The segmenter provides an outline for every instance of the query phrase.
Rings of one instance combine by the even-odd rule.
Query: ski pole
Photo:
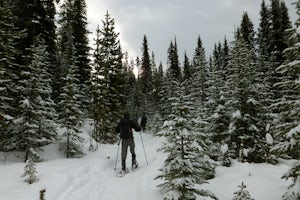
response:
[[[140,135],[143,148],[146,161],[148,167],[148,163],[146,153],[144,146],[144,145],[143,141],[142,136],[140,131]]]
[[[118,159],[118,156],[120,144],[121,139],[119,139],[118,143],[118,147],[116,159],[115,164],[114,170],[116,170],[117,163]]]

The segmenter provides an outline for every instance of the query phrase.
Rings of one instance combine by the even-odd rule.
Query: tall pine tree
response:
[[[120,40],[119,42],[118,37],[119,33],[115,33],[115,22],[114,20],[107,11],[105,18],[102,22],[102,26],[97,32],[97,52],[95,52],[95,61],[99,75],[98,77],[93,76],[95,80],[102,78],[104,79],[100,85],[95,87],[94,90],[100,90],[99,86],[103,87],[104,96],[98,96],[99,99],[94,98],[93,104],[98,103],[102,101],[104,102],[104,106],[108,108],[108,113],[105,114],[105,116],[100,116],[101,120],[106,120],[105,125],[100,129],[106,130],[105,135],[103,141],[108,142],[113,142],[117,139],[114,133],[114,128],[126,105],[126,100],[125,96],[126,88],[126,70],[123,66],[123,62],[122,61],[123,55],[121,51]],[[93,90],[92,93],[97,94]]]
[[[89,90],[91,75],[91,71],[89,55],[89,49],[90,51],[88,37],[89,32],[87,29],[87,23],[86,4],[85,0],[73,0],[72,12],[73,18],[71,23],[72,25],[74,45],[75,51],[74,55],[76,58],[76,63],[78,70],[77,78],[79,79],[79,90],[82,94],[81,95],[81,106],[83,111],[86,112],[89,105],[90,99]]]
[[[20,36],[15,27],[14,22],[15,20],[12,12],[11,1],[7,0],[2,0],[0,3],[0,58],[1,56],[0,63],[0,147],[0,151],[7,151],[13,148],[12,142],[10,139],[13,135],[9,129],[13,128],[13,120],[15,116],[16,110],[16,104],[14,104],[14,97],[18,94],[15,85],[18,78],[18,74],[17,72],[18,66],[15,59],[17,52],[15,48],[16,41]]]
[[[54,103],[51,98],[51,77],[48,71],[50,62],[47,60],[49,59],[44,40],[37,37],[36,41],[30,50],[32,52],[27,56],[33,61],[26,67],[23,68],[20,74],[25,78],[22,82],[23,88],[18,88],[24,91],[19,105],[20,114],[16,121],[15,138],[14,138],[18,149],[25,151],[25,162],[31,155],[31,159],[40,160],[39,152],[38,151],[40,147],[56,141],[56,130],[55,121],[57,116]]]
[[[65,129],[61,139],[61,144],[64,148],[67,158],[81,156],[82,154],[80,147],[82,140],[80,133],[80,127],[82,123],[82,119],[83,113],[81,110],[81,105],[79,89],[79,81],[77,77],[78,70],[76,65],[75,50],[72,33],[72,27],[70,23],[66,23],[64,27],[65,36],[64,38],[63,45],[64,49],[60,53],[61,63],[61,67],[65,70],[62,79],[64,83],[61,89],[61,93],[59,99],[60,100],[58,104],[59,112],[59,118],[61,127]]]
[[[279,102],[274,104],[273,106],[276,107],[279,112],[279,119],[280,119],[275,127],[277,136],[275,137],[279,139],[279,143],[276,148],[280,151],[287,154],[292,157],[296,159],[300,158],[300,120],[300,108],[299,104],[300,94],[300,82],[299,78],[300,70],[300,62],[299,49],[300,35],[299,31],[300,23],[300,19],[298,19],[296,23],[296,27],[287,31],[292,33],[289,39],[289,46],[284,52],[286,59],[282,65],[277,68],[277,72],[282,75],[282,81],[276,84],[276,85],[282,93],[282,97]],[[297,6],[297,10],[298,16],[300,13],[300,4],[298,1]]]
[[[259,119],[260,109],[261,105],[259,101],[259,94],[256,90],[255,85],[256,76],[252,53],[249,47],[242,37],[236,36],[231,53],[231,59],[228,68],[228,79],[226,84],[229,89],[228,93],[226,94],[228,99],[226,103],[229,108],[232,115],[231,118],[231,122],[229,126],[229,132],[231,136],[231,147],[236,151],[236,156],[242,160],[257,162],[261,162],[264,157],[264,142],[263,140],[264,136],[261,130]]]

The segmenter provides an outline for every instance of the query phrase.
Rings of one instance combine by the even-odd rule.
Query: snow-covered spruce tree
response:
[[[161,91],[163,95],[162,103],[163,101],[162,111],[162,115],[163,117],[167,117],[170,113],[171,109],[171,106],[168,101],[169,98],[173,97],[176,89],[176,85],[173,84],[181,81],[181,77],[182,77],[181,73],[181,69],[179,65],[178,53],[177,46],[176,37],[174,41],[175,42],[171,41],[168,50],[167,69],[166,74],[164,80],[162,91]]]
[[[186,50],[184,53],[183,68],[182,81],[184,81],[186,85],[185,86],[186,90],[186,94],[189,94],[191,92],[192,78],[192,67],[189,59],[187,55]]]
[[[209,150],[210,157],[216,160],[222,160],[223,165],[227,166],[230,165],[229,153],[227,148],[225,152],[224,147],[228,145],[230,138],[228,131],[228,129],[230,118],[226,109],[225,103],[226,101],[224,95],[224,91],[226,91],[225,84],[225,80],[223,79],[223,75],[225,72],[220,64],[222,58],[219,51],[215,47],[213,57],[210,62],[210,77],[208,93],[208,100],[206,105],[208,110],[208,116],[207,120],[209,123],[206,129],[209,134],[210,139]]]
[[[26,164],[24,168],[24,173],[21,177],[25,178],[25,182],[29,183],[30,184],[31,184],[38,180],[37,176],[36,176],[37,174],[36,165],[32,159],[31,156],[29,156],[26,162]]]
[[[282,176],[282,179],[286,179],[286,180],[291,178],[292,179],[292,183],[293,184],[289,185],[288,189],[283,196],[283,200],[299,200],[300,198],[300,162],[298,161],[299,162],[295,162],[293,166]]]
[[[281,76],[276,70],[284,61],[284,56],[282,52],[287,48],[288,41],[287,32],[284,30],[291,28],[291,23],[289,19],[288,13],[286,11],[286,7],[284,1],[276,0],[271,0],[270,11],[271,24],[271,28],[270,35],[271,33],[270,46],[270,50],[271,54],[270,58],[272,63],[269,68],[271,75],[269,79],[271,87],[272,97],[273,100],[277,100],[282,97],[281,94],[282,93],[276,85],[276,83],[280,82]]]
[[[207,118],[208,112],[207,105],[208,93],[209,67],[205,55],[205,50],[202,43],[200,36],[198,36],[196,45],[191,66],[191,84],[189,88],[194,108],[193,113],[195,125],[194,124],[195,129],[198,133],[197,139],[199,143],[204,143],[200,145],[205,149],[209,143],[209,136],[206,130],[208,126]],[[208,148],[204,150],[209,150]]]
[[[142,49],[141,66],[139,66],[139,76],[138,81],[140,85],[142,92],[142,96],[143,100],[142,104],[142,108],[141,108],[143,112],[149,113],[151,107],[151,102],[153,101],[152,97],[153,85],[153,80],[151,60],[149,53],[148,41],[146,36],[145,34],[143,38]]]
[[[289,47],[285,49],[284,53],[286,57],[286,61],[282,65],[277,68],[278,73],[283,75],[282,81],[277,84],[281,91],[283,91],[283,96],[280,102],[274,105],[278,109],[280,118],[279,123],[275,128],[277,134],[276,139],[280,141],[276,144],[272,150],[276,152],[280,155],[287,155],[298,160],[300,157],[300,96],[300,58],[299,54],[300,46],[299,48],[300,36],[300,18],[297,19],[295,28],[287,30],[292,33],[292,34],[289,40]],[[288,191],[284,195],[284,199],[287,200],[288,199],[295,200],[300,198],[300,165],[298,161],[286,174],[282,177],[287,179],[292,178],[293,182],[289,187]],[[298,16],[300,16],[300,1],[298,0],[296,4],[296,8]]]
[[[289,40],[289,46],[284,52],[286,59],[282,65],[277,68],[277,72],[282,75],[282,81],[275,85],[282,91],[282,96],[281,101],[273,105],[279,112],[279,123],[275,126],[276,132],[276,138],[280,141],[274,148],[274,150],[281,152],[290,156],[296,159],[300,159],[300,92],[300,57],[299,53],[300,47],[299,48],[300,38],[300,17],[296,23],[296,27],[293,29],[288,30],[293,33]],[[300,16],[300,3],[298,0],[297,7],[297,12]]]
[[[61,51],[65,51],[64,43],[67,39],[67,26],[70,26],[72,38],[73,40],[74,56],[76,59],[75,65],[77,70],[75,75],[79,82],[77,84],[80,103],[81,108],[80,108],[83,113],[86,114],[90,101],[90,94],[89,94],[91,75],[91,71],[89,53],[90,50],[88,38],[89,31],[87,29],[86,4],[85,0],[66,0],[62,2],[60,9],[58,21],[59,30],[58,45]],[[61,82],[67,71],[61,69],[61,63],[56,70],[56,75],[59,77],[54,77],[59,81],[55,85],[55,94],[59,103],[59,95],[64,84],[65,83]],[[62,62],[62,58],[60,58],[59,62]]]
[[[157,176],[156,179],[162,179],[163,183],[157,186],[165,193],[164,195],[164,199],[177,200],[192,199],[196,199],[198,195],[203,196],[209,196],[212,198],[217,199],[213,194],[208,191],[200,190],[196,189],[196,185],[205,183],[205,175],[206,171],[202,168],[203,164],[201,159],[198,156],[203,150],[198,144],[195,139],[195,134],[193,130],[191,111],[192,110],[191,103],[188,99],[191,98],[185,94],[183,84],[178,82],[173,84],[177,86],[174,97],[169,99],[172,104],[172,109],[170,114],[168,120],[164,122],[163,129],[160,135],[166,139],[161,150],[169,155],[168,156],[164,163],[164,167],[160,169],[161,175]]]
[[[116,139],[115,130],[115,124],[121,116],[126,104],[126,70],[123,66],[122,60],[123,56],[121,49],[120,42],[118,38],[119,33],[115,33],[115,22],[114,20],[107,11],[105,18],[102,22],[102,27],[98,29],[96,41],[98,49],[96,53],[97,57],[95,57],[99,70],[102,69],[99,72],[99,77],[93,77],[97,79],[103,78],[102,83],[102,87],[106,87],[104,90],[106,96],[100,97],[96,97],[100,99],[93,99],[99,102],[91,102],[94,103],[100,103],[98,100],[105,101],[105,104],[108,108],[108,112],[103,116],[99,116],[101,119],[101,121],[106,120],[106,122],[102,124],[106,126],[101,127],[104,131],[103,142],[113,143]],[[100,90],[97,87],[93,89]],[[94,90],[91,92],[95,94]]]
[[[199,118],[203,119],[207,116],[205,116],[206,111],[205,106],[207,99],[207,91],[208,87],[207,83],[208,79],[208,64],[205,57],[205,50],[203,46],[202,47],[202,42],[200,36],[198,36],[197,40],[197,44],[194,53],[192,62],[191,77],[192,82],[191,87],[191,92],[193,95],[192,97],[196,105],[195,105],[198,109],[194,111],[199,115],[195,117],[201,117]]]
[[[55,122],[57,115],[54,108],[55,106],[51,98],[51,77],[47,70],[49,69],[48,55],[44,41],[37,36],[36,41],[30,50],[31,54],[27,56],[31,61],[30,65],[21,67],[21,74],[23,78],[20,84],[23,86],[18,88],[22,93],[21,100],[19,106],[19,115],[16,119],[15,134],[15,139],[18,149],[25,151],[25,162],[28,158],[30,154],[32,159],[37,160],[41,160],[38,151],[43,146],[53,142],[56,140],[56,126]]]
[[[260,82],[258,89],[262,91],[263,95],[263,101],[262,103],[266,110],[269,110],[270,110],[269,106],[274,99],[272,97],[273,95],[271,91],[272,86],[271,81],[274,71],[275,70],[270,70],[273,68],[271,61],[271,51],[270,47],[271,39],[271,26],[270,11],[265,3],[265,1],[263,0],[261,4],[260,15],[260,21],[258,29],[257,38],[257,43],[258,47],[257,51],[258,55],[258,70],[257,68],[259,82]],[[269,111],[265,113],[267,115],[271,112]]]
[[[91,109],[92,117],[94,120],[94,125],[93,138],[99,142],[104,140],[106,133],[110,131],[109,108],[110,107],[109,100],[109,93],[107,85],[108,85],[108,73],[109,68],[102,62],[105,60],[104,55],[101,51],[101,45],[100,40],[101,36],[100,29],[99,26],[96,31],[96,36],[95,43],[96,47],[93,55],[94,57],[93,65],[94,69],[94,73],[92,75],[92,83],[91,88],[92,100]]]
[[[14,136],[9,129],[14,127],[12,123],[17,109],[14,103],[14,98],[18,93],[15,86],[15,83],[18,77],[16,70],[18,68],[15,59],[17,52],[14,47],[16,43],[16,39],[20,38],[20,33],[17,32],[14,23],[14,17],[11,11],[11,4],[10,0],[4,0],[0,2],[0,58],[1,56],[0,63],[0,151],[8,151],[16,147],[13,140]]]
[[[88,23],[87,18],[86,10],[87,12],[86,0],[73,0],[72,6],[72,10],[68,13],[72,15],[72,19],[71,23],[72,27],[72,32],[74,43],[74,48],[75,50],[74,55],[76,58],[76,63],[78,71],[77,75],[76,75],[79,81],[78,87],[80,93],[81,109],[86,114],[90,101],[90,96],[89,89],[91,77],[91,73],[92,69],[90,66],[89,50],[90,52],[89,41],[88,36],[89,32],[87,28]]]
[[[265,128],[263,131],[266,136],[271,139],[274,135],[273,130],[273,126],[271,126],[273,118],[276,118],[274,112],[277,109],[272,109],[271,104],[275,101],[273,90],[272,92],[273,85],[272,81],[275,77],[273,68],[272,63],[271,54],[272,56],[271,49],[271,17],[270,10],[263,0],[261,4],[260,17],[260,23],[258,28],[257,39],[257,46],[258,44],[257,51],[257,79],[258,83],[256,86],[258,91],[260,91],[260,97],[262,106],[261,107],[261,113],[260,120]],[[271,141],[266,141],[268,146],[266,153],[266,162],[274,163],[275,161],[274,159],[275,157],[270,151],[271,144],[267,143]]]
[[[243,38],[245,42],[251,50],[254,50],[255,46],[255,41],[254,36],[255,34],[253,26],[254,28],[254,26],[247,13],[248,12],[243,12],[243,14],[240,27],[240,33],[242,38]],[[255,56],[254,51],[252,51],[253,56]]]
[[[228,74],[226,84],[229,90],[225,92],[227,101],[226,105],[231,113],[231,121],[229,127],[230,139],[229,148],[234,150],[237,157],[241,160],[253,162],[263,162],[265,155],[266,145],[259,119],[261,110],[261,105],[259,101],[259,94],[255,87],[256,74],[255,72],[253,58],[251,51],[248,46],[240,35],[238,31],[231,51],[231,56],[230,63],[228,67]]]
[[[234,191],[234,196],[232,200],[254,200],[251,196],[249,192],[246,189],[247,186],[242,182],[242,184],[238,186],[241,189],[239,190],[235,192]]]
[[[79,129],[82,123],[82,117],[83,113],[80,109],[80,96],[78,90],[78,85],[79,81],[76,77],[77,69],[75,64],[76,60],[74,56],[74,50],[72,34],[71,35],[72,30],[71,26],[67,24],[66,29],[66,39],[64,45],[65,49],[61,53],[60,57],[62,58],[61,63],[66,72],[65,76],[63,79],[65,85],[62,88],[62,92],[60,95],[60,102],[58,103],[59,113],[59,120],[62,128],[64,128],[64,132],[61,139],[60,137],[61,148],[65,150],[66,156],[67,158],[74,157],[83,156],[80,147],[80,143],[82,142],[82,138],[80,136],[80,131]]]

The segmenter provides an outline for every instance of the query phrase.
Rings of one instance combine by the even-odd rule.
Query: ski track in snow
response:
[[[161,198],[153,180],[157,174],[154,174],[152,169],[156,169],[161,167],[161,160],[164,156],[156,153],[157,147],[153,144],[147,144],[151,145],[151,149],[148,153],[146,148],[147,157],[151,165],[147,166],[144,153],[142,146],[138,140],[139,138],[135,138],[137,158],[140,165],[136,171],[129,170],[131,171],[123,177],[117,177],[116,175],[120,169],[120,151],[119,154],[117,170],[114,172],[115,158],[116,151],[111,153],[107,150],[102,151],[101,147],[97,152],[85,158],[86,162],[84,166],[75,167],[67,173],[69,177],[66,183],[65,189],[58,195],[57,200],[128,200],[126,199],[134,200],[147,199],[146,194],[150,192],[151,196],[149,198],[153,198],[153,190],[157,190],[157,199]],[[126,162],[128,167],[130,167],[131,161],[131,155],[128,149],[127,159]],[[113,158],[109,159],[105,158],[106,154],[108,154]],[[108,160],[107,162],[102,162],[101,157]],[[154,136],[145,136],[149,138]],[[116,144],[115,148],[117,148]]]

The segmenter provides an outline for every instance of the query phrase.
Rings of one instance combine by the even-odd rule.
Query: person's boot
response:
[[[122,160],[122,172],[125,173],[126,173],[126,160]]]
[[[138,165],[136,159],[136,154],[132,154],[132,168],[135,169],[139,166]]]

